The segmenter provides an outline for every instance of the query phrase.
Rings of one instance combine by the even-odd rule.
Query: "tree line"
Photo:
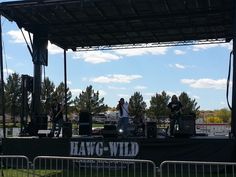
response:
[[[143,98],[142,94],[140,92],[136,92],[128,99],[129,105],[129,112],[131,116],[138,120],[144,118],[145,116],[152,119],[157,120],[163,117],[168,117],[170,113],[167,106],[170,101],[171,97],[164,91],[160,92],[162,93],[157,93],[151,97],[149,109],[147,105]],[[67,88],[67,94],[68,114],[79,113],[81,110],[86,111],[94,115],[103,112],[107,111],[109,109],[113,110],[116,108],[109,108],[108,105],[104,104],[104,97],[100,98],[99,91],[95,91],[91,85],[86,87],[86,89],[73,99],[72,94],[69,88]],[[5,110],[7,114],[11,115],[11,118],[15,125],[16,120],[15,118],[21,114],[21,102],[22,98],[21,77],[18,73],[13,73],[7,77],[4,90],[5,92]],[[65,95],[65,86],[63,82],[62,82],[56,87],[54,83],[50,79],[46,77],[42,83],[41,98],[42,102],[41,112],[47,114],[50,110],[55,101],[63,103]],[[182,114],[194,114],[198,116],[200,113],[200,107],[195,99],[190,98],[186,92],[182,92],[179,96],[179,99],[182,104]],[[217,114],[223,116],[224,121],[228,121],[227,117],[229,117],[227,112],[227,116],[225,116],[224,112],[220,112]],[[28,101],[30,105],[31,100],[29,95]],[[30,106],[29,107],[29,113],[30,111]]]

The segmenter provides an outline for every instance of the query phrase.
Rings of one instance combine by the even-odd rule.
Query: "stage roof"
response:
[[[228,41],[233,37],[233,0],[26,0],[24,1],[17,1],[0,3],[0,13],[8,19],[17,23],[20,28],[22,27],[29,32],[34,33],[41,31],[46,34],[51,42],[65,49],[89,48],[92,47],[122,45],[127,44],[132,45],[150,43],[164,43],[180,41],[185,42],[191,42],[197,40],[201,40],[212,39],[216,40],[224,38]]]

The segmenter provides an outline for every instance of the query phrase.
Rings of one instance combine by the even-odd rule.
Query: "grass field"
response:
[[[130,172],[125,171],[121,172],[122,171],[108,170],[105,171],[97,170],[86,171],[82,170],[78,171],[68,170],[35,170],[35,177],[154,177],[153,173],[142,173],[130,171]],[[167,173],[162,176],[163,177],[215,177],[213,176],[220,177],[232,177],[236,175],[235,173],[235,175],[231,173],[225,174],[226,173],[215,174],[217,173],[210,174],[204,173],[175,173],[177,174],[171,173]],[[33,170],[29,170],[27,174],[27,170],[5,169],[4,170],[0,170],[0,177],[33,177],[34,175]],[[157,173],[156,177],[159,177],[160,175],[161,174]]]

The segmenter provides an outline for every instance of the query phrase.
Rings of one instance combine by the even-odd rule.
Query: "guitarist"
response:
[[[180,128],[180,121],[181,111],[182,105],[180,101],[178,99],[176,95],[173,95],[171,99],[171,101],[168,105],[168,109],[169,108],[171,112],[170,119],[170,136],[173,136],[174,132],[174,127],[176,123],[177,123]]]
[[[52,130],[51,134],[54,135],[55,130],[58,129],[58,131],[56,137],[59,137],[63,124],[63,109],[64,109],[62,105],[61,103],[60,105],[60,103],[56,101],[52,106],[51,110],[52,118]]]

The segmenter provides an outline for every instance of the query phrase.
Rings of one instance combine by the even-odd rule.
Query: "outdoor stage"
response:
[[[34,157],[43,155],[50,156],[62,156],[97,157],[130,159],[139,159],[152,160],[158,165],[165,160],[190,161],[209,161],[236,162],[236,143],[235,139],[223,138],[198,137],[184,138],[138,138],[140,137],[132,138],[107,138],[92,136],[88,137],[58,138],[51,138],[43,137],[45,138],[31,137],[7,138],[2,140],[2,149],[3,155],[26,155],[31,161]]]

